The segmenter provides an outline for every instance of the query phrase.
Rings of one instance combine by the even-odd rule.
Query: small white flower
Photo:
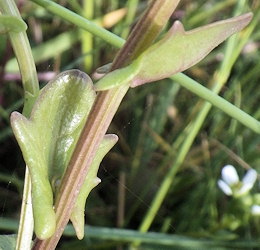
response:
[[[218,180],[218,185],[221,190],[227,195],[230,196],[233,194],[232,190],[228,184],[227,184],[222,180]]]
[[[235,184],[239,182],[239,178],[236,170],[232,165],[227,165],[223,167],[222,172],[222,179],[230,186]]]
[[[231,196],[232,195],[236,197],[246,194],[253,186],[257,178],[257,172],[253,169],[248,170],[244,177],[243,176],[242,183],[239,179],[236,169],[231,165],[227,165],[225,166],[224,166],[221,173],[222,179],[218,180],[218,185],[221,190],[227,195]]]
[[[251,207],[251,211],[252,215],[259,216],[260,214],[260,206],[258,205],[254,205]]]

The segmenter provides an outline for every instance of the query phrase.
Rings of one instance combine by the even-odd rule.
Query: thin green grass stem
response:
[[[84,176],[88,169],[98,147],[111,122],[112,119],[117,110],[120,103],[129,88],[128,85],[123,85],[108,91],[99,93],[86,122],[71,159],[64,176],[55,203],[57,222],[56,227],[56,231],[53,236],[45,240],[36,240],[33,249],[55,249],[56,246],[68,221],[79,189],[83,183],[84,179],[82,175]],[[143,16],[139,21],[137,25],[138,29],[134,29],[130,36],[131,37],[117,56],[112,66],[112,69],[123,67],[126,63],[130,63],[130,58],[134,58],[139,56],[140,47],[144,50],[148,48],[151,45],[167,22],[178,0],[175,1],[167,0],[163,4],[158,0],[151,3],[151,4]]]
[[[32,106],[34,102],[38,95],[39,89],[37,74],[33,58],[31,52],[30,45],[27,37],[26,32],[22,31],[20,32],[9,32],[9,36],[18,62],[22,78],[23,85],[25,97],[24,105],[23,114],[28,117],[31,111]],[[15,17],[21,18],[18,10],[15,4],[12,0],[4,0],[0,2],[0,8],[3,14],[17,16]]]
[[[200,14],[196,14],[189,18],[188,23],[193,26],[198,24],[198,23],[202,22],[208,18],[212,17],[213,16],[217,13],[226,9],[230,6],[236,3],[237,0],[229,0],[225,1],[222,1],[216,4],[210,8],[207,9],[207,11],[202,11],[198,13]]]
[[[175,80],[180,84],[205,100],[210,101],[215,106],[219,108],[223,111],[243,124],[257,133],[260,133],[259,122],[252,117],[228,102],[224,99],[218,96],[211,91],[207,89],[197,82],[187,76],[183,74],[177,74],[171,78]],[[98,36],[106,41],[111,44],[117,47],[122,47],[125,41],[121,38],[117,36],[103,28],[88,20],[59,5],[48,0],[30,0],[40,5],[53,13],[60,16],[64,19],[76,25],[89,31],[94,35]],[[235,35],[230,38],[225,52],[228,58],[232,57],[232,61],[235,61],[248,37],[252,32],[255,26],[257,18],[255,18],[252,23],[247,30],[242,40],[240,41],[238,49],[234,50],[232,48],[236,47],[236,42]],[[221,65],[226,70],[219,70],[222,72],[230,72],[230,65],[225,59]],[[222,73],[220,78],[223,78],[222,82],[225,82],[225,80],[229,74]],[[208,98],[209,94],[214,99]]]
[[[193,142],[202,126],[212,106],[212,103],[205,103],[194,121],[191,122],[188,126],[187,134],[174,162],[169,171],[166,175],[160,187],[153,200],[151,205],[142,222],[138,231],[145,232],[149,229],[163,202],[174,180],[175,176],[182,164],[193,143]],[[240,54],[237,50],[242,48],[237,48],[236,45],[238,42],[238,35],[233,35],[228,41],[226,45],[225,57],[220,67],[220,69],[215,76],[214,83],[212,90],[215,99],[218,105],[219,98],[215,96],[219,93],[223,86],[226,82],[229,76],[235,61],[232,53]],[[254,131],[257,131],[259,134],[259,122],[254,120],[252,125],[250,121],[250,126],[254,126]],[[226,103],[222,98],[221,102],[221,106],[225,111],[226,107]],[[235,108],[235,112],[237,113],[236,106],[231,108],[228,104],[228,113]],[[176,77],[179,80],[183,80],[183,76],[180,75]],[[242,113],[238,112],[244,118],[249,118],[243,114],[244,112]],[[238,10],[242,12],[242,7]],[[204,97],[203,92],[199,91]],[[247,37],[245,38],[242,39],[247,39]]]
[[[192,79],[181,73],[180,73],[171,77],[171,79],[175,81],[187,89],[203,99],[209,102],[213,105],[217,107],[231,117],[237,120],[241,123],[255,132],[259,134],[260,134],[260,122],[255,119],[234,105],[222,98],[218,95],[212,91],[203,86]]]
[[[22,190],[23,186],[23,181],[19,179],[16,175],[12,175],[1,173],[0,174],[0,180],[1,182],[10,183],[18,189],[19,191]]]
[[[69,49],[74,46],[74,44],[78,41],[79,37],[77,31],[73,30],[74,31],[68,31],[55,36],[55,37],[39,45],[32,48],[32,52],[34,60],[36,64],[44,61],[59,55],[64,52],[64,51]],[[19,70],[17,64],[17,62],[15,58],[11,58],[7,63],[5,69],[8,72],[16,72]],[[52,49],[55,48],[55,50]]]
[[[9,32],[9,36],[19,65],[24,91],[24,103],[23,114],[28,117],[30,115],[32,107],[38,95],[39,91],[39,86],[35,64],[33,59],[29,42],[28,38],[25,31],[19,32]],[[30,248],[33,232],[33,218],[31,200],[31,183],[29,173],[26,166],[23,198],[20,219],[18,234],[17,238],[16,249],[22,249],[26,250]],[[12,0],[2,0],[0,3],[0,9],[3,14],[17,16],[15,17],[21,18],[21,17],[14,1]]]
[[[135,230],[113,228],[109,227],[99,227],[86,225],[85,228],[87,240],[93,239],[119,242],[123,242],[127,243],[135,241],[141,241],[157,247],[156,249],[160,247],[160,249],[172,247],[171,249],[217,249],[236,249],[250,249],[259,247],[260,241],[258,240],[251,239],[247,240],[240,239],[229,241],[231,240],[203,239],[195,239],[191,237],[184,236],[173,234],[169,235],[169,234],[149,232],[147,233],[141,233]],[[16,220],[8,218],[0,218],[0,229],[15,231],[18,225]],[[64,235],[68,237],[75,237],[75,230],[71,224],[67,225],[64,231]]]
[[[79,27],[88,31],[92,34],[115,46],[119,48],[121,48],[125,42],[125,40],[110,32],[94,23],[79,15],[49,0],[31,0],[31,1],[36,3],[52,13],[73,24],[74,24]]]
[[[187,76],[183,74],[177,74],[171,78],[175,80],[180,84],[202,98],[208,101],[212,101],[212,104],[220,109],[243,124],[257,133],[260,133],[259,122],[252,117],[228,102],[224,99],[218,96],[211,91],[205,88],[200,84]],[[59,5],[48,0],[30,0],[44,7],[52,13],[60,16],[64,19],[80,27],[89,31],[94,35],[98,36],[109,43],[117,47],[122,47],[125,41],[121,38],[117,36],[103,28],[88,20]],[[230,38],[226,48],[226,58],[232,57],[232,61],[235,61],[248,37],[252,32],[256,24],[257,18],[255,18],[252,23],[247,30],[243,38],[239,44],[240,46],[235,50],[232,49],[236,46],[236,34]],[[219,70],[222,72],[230,72],[230,65],[228,61],[224,60],[221,66],[224,70]],[[222,73],[221,76],[222,78],[221,82],[225,82],[229,73],[227,74]],[[207,95],[213,96],[213,102]],[[237,112],[233,113],[234,109]],[[241,6],[244,4],[240,4]]]
[[[82,54],[87,54],[85,57],[84,62],[85,70],[86,72],[90,72],[93,66],[93,55],[91,52],[93,49],[93,35],[90,33],[83,30],[82,29],[81,34],[82,50]],[[83,3],[83,16],[90,20],[92,20],[94,16],[94,5],[95,1],[93,0],[84,0]]]
[[[124,39],[127,38],[128,35],[130,30],[131,24],[133,23],[137,8],[138,8],[139,0],[128,0],[127,5],[127,14],[125,18],[124,27],[124,28],[121,35]]]
[[[259,133],[259,122],[236,107],[226,101],[217,95],[227,80],[231,69],[238,55],[241,51],[242,46],[237,47],[236,44],[242,44],[241,42],[237,43],[236,36],[233,36],[227,44],[226,49],[225,58],[219,71],[216,75],[215,81],[216,83],[211,91],[205,88],[198,83],[183,74],[173,75],[173,79],[179,82],[183,86],[187,88],[204,99],[212,102],[212,104],[206,102],[197,117],[192,123],[188,125],[188,129],[185,129],[187,136],[180,149],[176,159],[167,175],[163,181],[161,186],[154,199],[151,206],[140,227],[140,231],[144,232],[148,230],[151,224],[170,188],[176,174],[183,162],[194,140],[202,126],[208,113],[210,110],[213,104],[254,131]],[[125,41],[121,38],[100,27],[94,23],[51,1],[47,0],[31,0],[48,10],[66,20],[80,27],[101,38],[111,44],[119,48],[122,47]],[[33,63],[32,57],[28,58],[26,55],[27,60],[29,60],[29,67],[27,63],[26,69],[22,70],[21,73],[28,74],[27,69],[33,69],[32,74],[29,78],[34,80],[30,82],[25,81],[25,90],[29,90],[29,93],[38,94],[38,87],[36,86],[38,83],[35,68],[34,66],[30,67]],[[18,50],[30,51],[28,42],[19,46],[17,45]],[[6,3],[11,1],[6,0],[0,2],[0,8]],[[11,40],[15,43],[17,43],[21,37],[17,37],[17,40]],[[28,116],[30,108],[29,108],[25,112]],[[247,39],[247,37],[243,37],[244,43]],[[17,53],[17,57],[19,58],[22,56]],[[253,29],[247,34],[249,35],[252,33]],[[209,94],[211,95],[211,99],[208,98]]]

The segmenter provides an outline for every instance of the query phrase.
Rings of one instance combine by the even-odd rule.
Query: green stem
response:
[[[254,248],[256,249],[259,248],[260,240],[252,238],[249,240],[241,239],[231,240],[233,241],[228,240],[208,239],[191,237],[185,236],[181,236],[177,234],[169,234],[153,232],[141,233],[135,230],[113,228],[109,227],[100,227],[86,225],[84,230],[87,232],[88,240],[109,241],[114,241],[118,243],[123,243],[128,244],[137,241],[141,241],[149,244],[158,246],[157,249],[246,249],[250,250]],[[16,232],[17,224],[16,220],[8,218],[0,218],[0,229]],[[75,238],[75,231],[72,225],[68,225],[64,231],[64,235],[68,237]],[[108,248],[111,249],[112,247]]]
[[[127,14],[125,18],[124,27],[123,31],[121,35],[123,38],[127,38],[128,35],[136,13],[137,7],[138,9],[139,0],[128,0],[127,5]]]
[[[179,84],[195,94],[205,100],[209,102],[213,105],[217,107],[224,112],[241,123],[255,132],[259,134],[260,134],[260,122],[255,119],[240,109],[224,99],[212,91],[203,86],[192,79],[181,73],[180,73],[171,77],[171,79],[179,83]]]
[[[19,65],[24,91],[24,103],[23,114],[28,117],[30,115],[33,104],[38,95],[39,91],[39,86],[36,69],[32,55],[30,45],[26,33],[27,32],[9,32],[9,36]],[[31,200],[31,183],[29,173],[26,166],[23,197],[18,234],[16,246],[16,249],[30,249],[33,231],[33,220]],[[12,15],[21,18],[18,10],[13,0],[0,0],[0,8],[2,13],[8,15]]]
[[[32,0],[30,1],[34,2],[43,7],[47,10],[67,21],[83,29],[88,31],[94,35],[115,46],[119,48],[121,48],[123,45],[125,41],[121,38],[92,22],[77,14],[59,5],[52,1],[48,0]]]
[[[84,61],[85,70],[86,72],[90,72],[93,66],[93,55],[91,52],[93,49],[93,36],[92,34],[88,32],[82,31],[81,34],[81,38],[82,54],[86,54]],[[87,18],[88,19],[92,20],[94,16],[94,0],[84,0],[83,3],[83,16]]]
[[[140,232],[145,232],[149,229],[169,190],[174,180],[175,176],[182,164],[193,143],[193,142],[202,126],[207,115],[212,107],[212,103],[205,103],[194,121],[190,123],[187,127],[187,134],[181,147],[178,152],[176,159],[171,167],[169,171],[166,175],[160,187],[153,200],[151,205],[142,222],[139,228]],[[228,41],[226,45],[225,57],[220,67],[220,69],[215,76],[214,86],[212,89],[213,95],[218,94],[227,80],[230,74],[232,67],[235,62],[233,54],[239,55],[236,45],[238,41],[238,36],[234,34]],[[259,132],[259,122],[255,120],[251,117],[250,120],[254,120],[254,125],[250,123],[250,125],[255,130]],[[217,104],[221,103],[221,107],[225,107],[226,103],[221,97],[221,100],[214,95],[215,100],[218,99]],[[255,26],[255,22],[252,22],[251,25]],[[232,109],[228,104],[228,110]],[[180,81],[180,76],[176,78]],[[247,37],[242,38],[247,40]],[[242,114],[244,118],[245,117],[243,112]],[[201,92],[200,94],[205,97]],[[252,31],[254,30],[249,28],[250,30]],[[237,111],[236,107],[235,109],[236,113]],[[242,6],[240,10],[242,11]],[[190,81],[193,82],[193,80]]]
[[[116,111],[128,89],[128,85],[126,85],[103,92],[99,93],[77,144],[68,167],[62,181],[59,192],[55,201],[55,207],[57,219],[57,230],[51,238],[43,241],[37,240],[33,250],[45,249],[54,250],[68,221],[78,193],[85,179],[86,174],[100,143],[106,132]],[[136,39],[129,39],[120,52],[121,55],[127,55],[131,54],[131,57],[127,56],[121,57],[117,57],[113,63],[112,68],[118,68],[130,62],[131,58],[138,56],[137,48],[140,52],[140,48],[145,49],[150,46],[165,25],[173,11],[178,0],[177,1],[167,0],[162,5],[160,0],[157,0],[152,2],[147,11],[137,24],[137,27],[130,36]]]
[[[212,18],[217,13],[221,13],[221,11],[225,10],[230,7],[230,6],[235,4],[237,0],[228,0],[224,1],[221,1],[217,3],[213,6],[211,8],[207,8],[207,11],[200,11],[199,14],[195,14],[186,21],[192,26],[198,25],[199,23],[204,21],[208,19],[208,18]],[[205,5],[209,4],[206,1]]]
[[[26,32],[9,32],[9,35],[12,45],[14,51],[18,62],[22,78],[23,85],[24,91],[24,105],[23,114],[28,117],[29,116],[34,102],[38,95],[39,89],[37,74],[34,62],[31,51],[30,45],[27,37]],[[15,17],[21,18],[18,10],[13,0],[2,0],[0,3],[0,7],[3,14],[17,16]]]
[[[50,1],[46,0],[31,0],[45,7],[49,10],[58,15],[63,17],[67,20],[79,26],[80,27],[89,31],[93,34],[98,36],[110,43],[118,47],[122,46],[124,42],[124,40],[109,32],[97,26],[83,18],[68,10]],[[211,104],[206,104],[204,110],[198,118],[198,124],[206,118],[205,114],[210,110],[211,106]],[[107,96],[107,92],[106,92],[99,94],[99,99],[100,99]],[[112,95],[113,91],[118,91],[121,89],[119,88],[116,89],[110,92],[110,95],[115,96],[114,94]],[[181,159],[183,158],[181,153],[179,157]],[[190,141],[192,141],[192,135],[191,133]],[[190,144],[188,140],[187,141],[187,145],[189,145]],[[108,101],[103,101],[107,104],[108,104]],[[189,148],[188,146],[182,147],[185,148]],[[196,127],[200,127],[201,126],[196,126],[194,125],[196,129]],[[195,128],[193,134],[196,132]],[[182,151],[185,153],[186,149]],[[173,170],[173,175],[175,174]],[[106,100],[107,98],[103,99]],[[112,97],[110,96],[110,97],[108,99]],[[178,162],[177,160],[176,163]]]
[[[187,76],[183,74],[178,74],[172,77],[180,84],[205,100],[209,101],[215,106],[223,111],[243,124],[257,133],[259,133],[259,121],[258,121],[233,105],[229,103],[223,98],[220,97],[211,91],[207,89],[197,82]],[[60,16],[66,20],[76,25],[80,22],[83,22],[80,27],[105,40],[111,44],[117,47],[122,47],[125,41],[121,38],[106,30],[98,26],[92,22],[80,16],[49,0],[30,0],[46,8],[54,14],[56,14]],[[244,43],[252,32],[255,26],[257,21],[257,17],[255,17],[250,25],[245,32],[244,39],[240,41],[238,49],[234,51],[234,50],[228,48],[235,46],[233,45],[235,36],[231,37],[227,46],[226,51],[229,57],[233,58],[229,60],[235,61],[235,58],[237,58],[241,50]],[[225,72],[230,72],[230,64],[224,61],[221,67],[226,69]],[[208,98],[208,95],[213,96],[215,101],[211,102],[211,98]],[[227,76],[222,73],[221,77],[224,78],[222,82],[226,82],[224,80]],[[125,57],[120,54],[120,57],[124,58]],[[62,16],[65,12],[67,15]],[[220,70],[223,72],[225,70]],[[236,111],[233,113],[234,109]]]

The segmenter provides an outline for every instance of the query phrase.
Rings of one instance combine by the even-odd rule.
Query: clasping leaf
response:
[[[62,73],[49,83],[42,89],[38,98],[33,108],[30,118],[28,119],[18,112],[13,112],[11,116],[11,124],[16,138],[21,148],[25,162],[29,169],[32,182],[32,197],[35,231],[38,238],[45,239],[49,237],[54,233],[56,226],[56,216],[53,207],[55,195],[59,189],[59,185],[72,154],[80,134],[85,123],[96,96],[91,79],[84,73],[78,70],[70,70]],[[82,238],[84,234],[84,214],[85,200],[93,187],[97,185],[100,181],[97,177],[98,166],[104,156],[117,141],[117,136],[113,135],[106,135],[100,147],[93,163],[87,175],[85,183],[80,193],[74,208],[71,219],[76,229],[79,238]]]
[[[95,84],[95,89],[98,91],[106,90],[121,85],[127,84],[131,87],[135,87],[147,83],[165,78],[177,73],[183,71],[197,63],[201,60],[228,37],[244,28],[250,21],[252,17],[251,12],[243,15],[214,23],[189,31],[185,31],[182,24],[178,21],[175,22],[172,27],[163,38],[145,51],[134,61],[128,66],[124,68],[116,70],[108,74]]]

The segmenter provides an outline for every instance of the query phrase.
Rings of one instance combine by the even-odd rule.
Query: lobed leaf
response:
[[[181,22],[176,21],[163,39],[151,47],[139,57],[137,62],[139,69],[138,73],[130,84],[131,87],[135,87],[139,85],[168,77],[179,72],[183,71],[197,63],[207,55],[216,47],[230,36],[235,33],[243,29],[248,24],[252,17],[251,13],[217,22],[186,32]]]
[[[185,31],[182,24],[178,21],[175,22],[172,27],[163,38],[145,51],[131,64],[124,68],[113,71],[107,75],[95,84],[95,89],[98,91],[106,90],[120,85],[127,84],[131,87],[135,87],[146,83],[159,80],[170,76],[179,72],[183,71],[197,63],[207,55],[217,46],[230,36],[235,33],[241,30],[249,23],[252,18],[251,12],[243,15],[214,23],[189,31]]]
[[[98,169],[101,162],[104,157],[116,143],[118,139],[117,135],[112,134],[109,134],[105,135],[89,169],[87,176],[83,185],[81,189],[78,197],[72,212],[70,219],[72,222],[76,232],[78,239],[82,239],[84,236],[84,228],[85,206],[86,200],[91,190],[101,182],[101,181],[97,176]]]
[[[42,89],[33,109],[29,120],[17,112],[13,112],[11,116],[11,124],[16,138],[22,151],[24,159],[29,169],[32,181],[32,198],[35,227],[35,232],[38,238],[45,239],[49,237],[54,233],[56,225],[56,217],[53,208],[53,189],[57,188],[60,180],[67,166],[72,154],[79,136],[96,96],[91,79],[84,73],[78,70],[70,70],[62,73],[49,83]]]

